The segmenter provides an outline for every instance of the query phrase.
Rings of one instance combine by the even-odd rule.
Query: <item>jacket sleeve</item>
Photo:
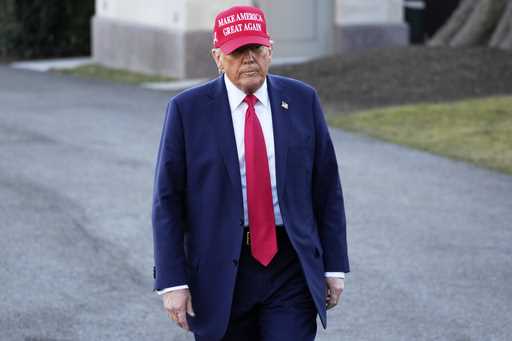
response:
[[[186,272],[184,247],[185,215],[186,163],[183,124],[176,100],[171,100],[167,107],[158,153],[155,173],[152,212],[153,237],[154,241],[154,257],[155,265],[154,272],[155,282],[154,286],[155,290],[186,284]]]
[[[327,272],[350,272],[347,249],[346,228],[346,221],[343,196],[341,184],[335,152],[321,106],[319,100],[318,95],[314,92],[313,107],[315,127],[315,153],[313,169],[313,181],[312,186],[314,211],[321,243],[324,251],[323,255],[325,270]]]

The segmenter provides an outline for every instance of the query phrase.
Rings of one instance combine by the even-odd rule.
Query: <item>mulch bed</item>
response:
[[[512,94],[512,52],[486,48],[442,48],[408,47],[406,48],[380,49],[370,50],[363,53],[351,53],[315,60],[304,64],[272,67],[271,72],[296,78],[313,85],[318,91],[325,106],[340,114],[377,107],[423,102],[434,102],[449,101],[466,98],[505,94]]]

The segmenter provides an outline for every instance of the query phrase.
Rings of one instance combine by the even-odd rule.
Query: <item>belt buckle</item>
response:
[[[246,234],[246,244],[249,245],[250,245],[250,231],[247,231]]]

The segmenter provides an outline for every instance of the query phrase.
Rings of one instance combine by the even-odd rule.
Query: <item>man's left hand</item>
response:
[[[332,277],[326,277],[326,300],[327,310],[331,309],[338,304],[341,298],[342,293],[344,289],[344,279],[340,278]]]

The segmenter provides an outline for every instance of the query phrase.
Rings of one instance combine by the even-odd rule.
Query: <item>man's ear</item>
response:
[[[216,65],[219,70],[222,68],[221,63],[220,54],[218,50],[216,49],[212,49],[211,52],[212,57]]]

